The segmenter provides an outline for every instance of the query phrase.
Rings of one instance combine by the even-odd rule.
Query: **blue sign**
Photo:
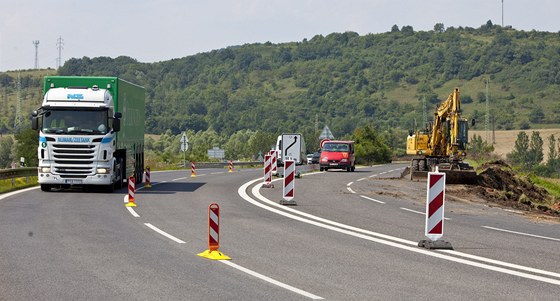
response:
[[[67,94],[67,99],[83,100],[84,98],[83,94]]]

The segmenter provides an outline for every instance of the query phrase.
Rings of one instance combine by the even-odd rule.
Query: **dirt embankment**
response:
[[[560,217],[560,201],[550,194],[544,189],[533,184],[529,178],[517,175],[513,172],[510,166],[503,161],[500,160],[488,163],[481,166],[477,169],[478,177],[478,184],[467,188],[468,193],[473,194],[490,203],[494,203],[503,207],[507,207],[534,213],[544,214],[556,217]],[[461,194],[466,192],[461,189]]]

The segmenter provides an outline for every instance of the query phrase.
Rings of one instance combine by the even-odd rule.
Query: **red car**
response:
[[[322,149],[320,159],[320,171],[331,169],[345,169],[349,172],[355,170],[355,148],[354,141],[332,141],[325,141],[322,145]]]

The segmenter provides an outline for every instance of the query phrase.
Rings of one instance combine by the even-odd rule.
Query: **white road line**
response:
[[[144,223],[144,225],[158,233],[178,243],[182,244],[186,243],[185,242],[165,232],[149,223]]]
[[[421,214],[421,215],[425,215],[425,212],[422,212],[406,208],[402,207],[400,207],[400,209],[414,213]],[[446,218],[445,216],[444,220],[451,220],[451,218]]]
[[[346,185],[348,186],[351,186],[354,182],[350,182]]]
[[[376,202],[381,204],[385,204],[385,202],[374,199],[363,195],[360,195],[360,197],[361,197],[368,200]]]
[[[365,178],[361,178],[356,181],[359,182],[367,179]]]
[[[227,260],[219,260],[219,262],[223,263],[238,270],[260,279],[275,285],[291,291],[306,297],[316,300],[320,300],[325,299],[321,297],[302,290],[286,284],[266,276],[258,273]]]
[[[258,202],[246,194],[246,189],[251,185],[260,180],[260,178],[243,184],[238,190],[238,193],[242,198],[251,203],[266,210],[285,216],[289,218],[330,230],[360,238],[389,246],[446,260],[477,267],[502,273],[552,284],[560,286],[560,280],[534,275],[481,263],[446,255],[439,252],[435,252],[423,249],[417,247],[417,243],[396,237],[370,231],[358,228],[328,220],[289,208],[275,203],[263,197],[259,191],[259,184],[253,187],[252,192],[258,199],[268,204],[276,206],[284,210],[277,209]],[[450,250],[449,249],[446,253],[487,262],[497,265],[511,267],[515,266],[516,269],[528,271],[552,276],[560,278],[560,274],[552,272],[518,265]],[[301,217],[306,216],[315,220],[326,221],[326,224]],[[302,215],[302,216],[297,216],[284,211],[290,211]],[[356,229],[357,232],[350,231],[344,229]],[[396,241],[410,245],[409,246],[394,242]],[[369,236],[361,233],[367,233],[374,236]],[[336,225],[341,227],[336,227],[330,225]]]
[[[352,193],[354,194],[357,192],[353,191],[350,187],[347,187],[347,190]]]
[[[416,213],[418,214],[425,215],[425,212],[422,212],[406,208],[402,207],[399,208],[402,210],[404,210],[410,212]]]
[[[223,174],[225,172],[212,172],[211,175]]]
[[[560,239],[537,235],[520,232],[502,229],[488,226],[480,226],[483,228],[489,229],[497,231],[505,232],[515,234],[526,236],[540,238],[555,241],[560,241]]]

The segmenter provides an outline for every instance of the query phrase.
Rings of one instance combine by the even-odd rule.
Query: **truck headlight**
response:
[[[106,174],[110,173],[110,169],[108,168],[97,168],[97,174]]]
[[[42,173],[49,173],[51,172],[51,168],[49,167],[40,167],[39,169],[41,170],[38,170]]]

